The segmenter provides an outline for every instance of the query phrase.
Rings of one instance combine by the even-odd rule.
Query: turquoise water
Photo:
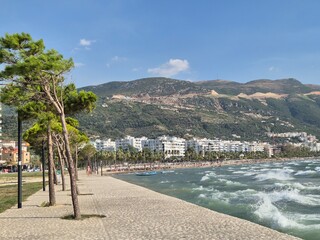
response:
[[[320,239],[320,161],[314,160],[307,161],[296,161],[281,163],[272,163],[218,167],[214,168],[188,169],[178,169],[171,173],[160,174],[145,177],[128,174],[118,175],[117,178],[154,190],[161,193],[179,198],[210,209],[248,220],[286,233],[310,240],[316,240]]]

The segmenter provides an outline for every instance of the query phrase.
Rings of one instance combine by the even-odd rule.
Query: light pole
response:
[[[18,113],[18,208],[22,208],[22,121],[19,115],[19,111]]]
[[[47,190],[45,188],[45,144],[43,139],[42,141],[42,150],[41,154],[42,166],[42,170],[43,186],[43,191]]]

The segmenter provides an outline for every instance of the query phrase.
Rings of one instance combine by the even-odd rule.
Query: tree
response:
[[[84,146],[81,150],[79,154],[79,157],[83,163],[86,163],[86,167],[88,166],[92,167],[92,163],[91,162],[92,158],[96,153],[97,152],[94,146],[90,144],[88,144]]]
[[[80,208],[78,200],[74,161],[72,157],[69,140],[64,103],[63,89],[62,85],[64,81],[64,75],[72,69],[73,65],[72,59],[64,59],[63,56],[53,49],[45,51],[44,40],[34,41],[29,34],[22,33],[20,34],[6,34],[4,38],[0,38],[0,64],[4,64],[4,69],[0,73],[0,80],[5,81],[9,81],[28,96],[30,100],[36,100],[48,103],[54,108],[55,114],[59,117],[62,127],[62,135],[64,140],[66,155],[69,167],[70,182],[74,216],[75,220],[81,218]],[[80,98],[81,102],[87,103],[91,101],[95,98],[95,94],[87,94],[83,92],[84,97]],[[88,110],[92,109],[93,104],[87,104]]]

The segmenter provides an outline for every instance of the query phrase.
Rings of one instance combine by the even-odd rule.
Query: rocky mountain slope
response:
[[[100,98],[96,108],[92,114],[82,114],[78,116],[82,128],[92,136],[97,136],[105,138],[114,138],[126,135],[154,137],[165,134],[187,137],[195,136],[212,138],[216,137],[230,139],[234,138],[249,139],[263,139],[268,131],[280,132],[289,131],[306,131],[320,137],[320,85],[305,85],[295,79],[267,80],[257,80],[245,83],[239,83],[230,81],[218,80],[194,82],[164,78],[146,78],[133,81],[123,82],[111,82],[96,86],[89,86],[82,89],[95,92]]]

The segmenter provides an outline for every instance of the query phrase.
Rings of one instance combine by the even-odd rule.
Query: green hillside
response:
[[[81,114],[77,116],[80,122],[81,129],[90,135],[102,138],[118,138],[126,135],[155,137],[163,134],[180,136],[188,138],[194,136],[200,137],[232,139],[238,135],[243,140],[266,140],[265,132],[305,131],[320,137],[320,95],[309,95],[308,93],[320,90],[320,85],[305,85],[295,79],[267,80],[257,80],[246,83],[239,83],[230,81],[218,80],[195,82],[164,78],[146,78],[133,81],[123,82],[111,82],[96,86],[89,86],[82,89],[95,92],[99,98],[96,109],[91,114]],[[3,126],[4,136],[11,137],[14,133],[15,124],[12,110],[4,107]],[[254,96],[258,93],[273,93],[260,96]]]
[[[244,139],[263,139],[267,131],[283,132],[288,131],[306,131],[320,136],[320,95],[303,95],[316,90],[319,85],[309,86],[305,85],[294,79],[270,80],[258,80],[245,83],[217,80],[211,81],[193,82],[162,78],[147,78],[129,82],[114,82],[84,89],[94,91],[99,97],[99,102],[95,111],[90,115],[79,115],[82,128],[92,135],[114,138],[129,135],[154,137],[165,134],[189,137],[187,136],[230,138],[237,134]],[[235,97],[240,93],[253,94],[257,92],[284,94],[288,96],[278,99],[273,98],[259,99],[247,99]],[[214,96],[209,94],[211,90],[227,95]],[[112,95],[122,94],[124,99],[112,99]]]

